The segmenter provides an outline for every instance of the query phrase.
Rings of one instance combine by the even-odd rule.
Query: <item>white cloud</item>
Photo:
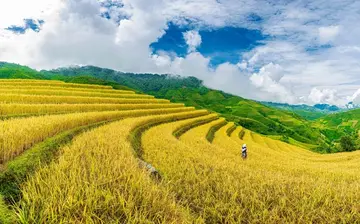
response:
[[[315,87],[315,88],[312,89],[308,97],[310,102],[315,104],[324,103],[332,104],[336,105],[340,105],[340,104],[344,105],[348,102],[341,101],[343,100],[337,95],[337,91],[334,89],[322,89],[322,90]]]
[[[360,105],[360,87],[352,96],[347,99],[349,101],[347,102],[352,102],[357,105]]]
[[[55,12],[62,4],[61,0],[33,0],[29,1],[23,0],[11,0],[7,1],[3,0],[0,4],[0,29],[6,28],[12,25],[23,25],[23,19],[34,18],[41,19]]]
[[[242,70],[246,70],[248,67],[248,63],[246,61],[242,61],[242,62],[237,63],[237,66]]]
[[[319,27],[319,39],[321,43],[328,43],[333,41],[338,35],[340,31],[340,30],[339,26],[329,26],[325,27]]]
[[[97,0],[5,0],[0,2],[0,60],[16,62],[39,68],[51,68],[76,64],[89,64],[116,69],[122,71],[172,73],[186,76],[191,75],[203,79],[208,86],[255,99],[296,103],[305,102],[313,103],[322,102],[334,103],[341,105],[351,98],[358,99],[352,95],[360,88],[360,66],[358,62],[360,55],[359,45],[360,31],[358,27],[360,2],[352,0],[337,1],[331,0],[324,6],[321,1],[313,1],[309,4],[303,1],[270,3],[266,1],[250,0],[246,1],[230,0],[225,1],[209,0],[153,0],[150,5],[148,0],[122,0],[123,8],[111,8],[111,13],[114,18],[121,15],[127,15],[119,24],[99,16],[104,10]],[[216,29],[225,26],[232,26],[256,29],[272,37],[264,41],[262,45],[240,55],[241,61],[235,65],[228,63],[221,64],[216,69],[209,66],[210,59],[202,55],[196,50],[202,43],[202,39],[197,30],[204,28]],[[194,30],[183,33],[189,50],[188,55],[182,58],[167,52],[158,52],[154,55],[149,46],[163,35],[169,21],[184,25],[190,22]],[[2,29],[12,25],[22,25],[25,18],[42,19],[46,21],[39,33],[29,30],[23,35],[17,35]],[[248,17],[253,12],[262,19],[259,23],[249,22]],[[329,43],[334,47],[327,49],[320,46]]]
[[[202,42],[201,36],[200,35],[198,31],[192,30],[183,33],[183,36],[187,45],[188,45],[188,52],[192,52],[197,50],[195,49],[200,46]]]
[[[294,103],[295,101],[293,94],[284,86],[280,83],[281,78],[284,76],[284,72],[281,66],[277,64],[270,63],[262,67],[258,73],[254,73],[250,78],[252,84],[267,94],[272,96],[271,98],[277,100],[275,101]]]

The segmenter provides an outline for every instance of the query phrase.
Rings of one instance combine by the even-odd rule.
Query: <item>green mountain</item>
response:
[[[335,148],[333,142],[337,143],[343,135],[347,135],[346,128],[343,130],[337,130],[331,121],[332,117],[343,113],[329,115],[317,108],[310,109],[305,106],[299,108],[289,105],[279,109],[279,105],[275,106],[269,103],[267,105],[217,90],[211,89],[203,85],[202,81],[194,77],[182,77],[169,75],[124,73],[113,70],[91,66],[61,68],[48,71],[37,71],[27,67],[13,64],[0,63],[0,78],[6,78],[53,79],[68,82],[108,85],[110,85],[117,89],[131,89],[140,92],[153,95],[158,98],[165,98],[175,102],[181,102],[189,106],[206,109],[220,114],[228,120],[233,122],[255,132],[298,145],[322,152],[334,152],[340,150]],[[349,118],[344,124],[348,124],[352,120]],[[348,117],[356,116],[352,114]]]
[[[340,129],[346,132],[347,132],[360,129],[360,109],[356,109],[348,111],[342,113],[338,113],[329,115],[318,120],[317,123],[321,124],[322,126]]]
[[[325,116],[332,113],[344,111],[344,109],[340,109],[339,107],[333,105],[323,104],[317,104],[313,106],[305,105],[306,104],[297,105],[293,105],[284,103],[264,102],[259,102],[267,106],[284,110],[291,111],[295,113],[308,120],[315,120],[317,119]]]
[[[339,139],[341,136],[348,135],[355,137],[359,136],[360,132],[360,109],[355,109],[353,110],[352,110],[340,113],[331,114],[327,116],[321,118],[314,122],[313,126],[318,128],[325,129],[329,132],[328,137],[329,138],[335,140]]]
[[[50,78],[56,77],[58,80],[60,73],[63,80],[72,77],[87,76],[94,77],[114,82],[145,93],[153,95],[159,98],[165,98],[175,102],[182,102],[189,106],[194,106],[197,108],[202,108],[219,113],[228,120],[251,130],[265,135],[269,135],[297,144],[306,143],[313,147],[319,142],[324,142],[321,132],[317,129],[312,127],[308,121],[295,113],[290,111],[281,110],[269,107],[257,102],[208,88],[203,85],[202,81],[192,77],[183,78],[178,76],[151,74],[141,74],[125,73],[119,72],[109,69],[100,68],[92,66],[81,67],[61,68],[49,71],[41,71]]]
[[[28,67],[10,63],[2,62],[0,62],[0,78],[5,79],[47,79],[45,75],[42,74],[42,73]]]

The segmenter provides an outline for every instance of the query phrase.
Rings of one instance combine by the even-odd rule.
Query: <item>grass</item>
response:
[[[246,141],[240,140],[235,131],[230,139],[225,132],[229,128],[225,126],[216,132],[213,144],[209,144],[206,139],[206,135],[209,129],[218,123],[214,122],[197,127],[187,132],[180,138],[180,143],[171,133],[187,121],[160,125],[148,130],[143,137],[144,153],[144,158],[156,167],[162,172],[163,180],[177,196],[178,203],[190,210],[206,223],[275,223],[284,222],[307,223],[355,222],[359,217],[356,208],[356,201],[360,196],[357,192],[358,184],[356,169],[357,161],[355,155],[343,157],[339,155],[328,155],[324,156],[254,134]],[[244,162],[240,155],[241,144],[246,142],[249,147],[249,158]],[[346,189],[346,193],[342,194],[340,189]],[[350,158],[353,162],[344,162]],[[330,163],[328,159],[334,159]]]
[[[19,200],[20,196],[20,186],[27,178],[30,175],[38,169],[42,165],[50,163],[53,159],[58,151],[60,147],[72,141],[75,136],[83,132],[100,126],[105,124],[110,121],[106,121],[93,124],[82,126],[77,127],[59,134],[53,137],[49,138],[27,150],[26,152],[0,167],[0,194],[8,201],[15,200],[15,201]]]
[[[62,91],[69,91],[82,92],[102,94],[134,94],[136,93],[132,90],[126,90],[104,89],[91,89],[84,87],[77,87],[77,88],[65,85],[61,86],[44,85],[38,84],[40,85],[33,85],[26,83],[14,83],[11,82],[7,83],[1,83],[0,89],[5,90],[16,90],[22,91],[45,90],[50,88],[55,91],[57,90]]]
[[[152,127],[165,123],[196,117],[208,114],[209,113],[205,110],[199,110],[197,111],[179,114],[175,114],[171,115],[155,117],[151,119],[148,120],[142,124],[137,126],[130,132],[129,139],[134,150],[136,157],[142,159],[143,149],[143,147],[141,143],[141,137],[144,132]]]
[[[68,146],[64,148],[58,162],[39,170],[23,187],[23,198],[18,208],[18,215],[21,223],[50,223],[73,222],[86,223],[90,222],[107,223],[117,222],[124,223],[142,223],[146,222],[167,223],[190,223],[190,214],[174,203],[172,195],[165,187],[154,184],[146,172],[140,169],[137,160],[134,156],[131,145],[127,140],[127,136],[134,127],[150,118],[140,118],[128,119],[110,124],[80,135]]]
[[[1,195],[0,196],[0,223],[4,223],[5,224],[10,223],[14,223],[16,219],[15,215],[10,209],[4,202]]]
[[[215,132],[219,130],[221,127],[225,126],[227,122],[223,119],[220,118],[218,121],[218,123],[210,128],[206,136],[206,139],[211,143],[213,141],[215,134]]]
[[[194,128],[201,125],[208,123],[217,119],[218,119],[218,115],[214,114],[209,114],[204,120],[204,117],[201,117],[188,124],[183,125],[185,126],[179,127],[176,131],[175,129],[174,133],[173,133],[175,137],[179,139],[182,135],[193,128]]]
[[[1,145],[0,143],[0,162],[4,163],[18,155],[35,144],[42,141],[63,131],[80,126],[98,122],[120,118],[135,116],[140,116],[150,114],[163,114],[176,112],[189,111],[193,110],[193,108],[167,108],[163,109],[157,109],[141,110],[125,111],[95,112],[79,113],[60,115],[51,115],[7,120],[0,122],[0,126],[3,131],[0,134]]]
[[[17,89],[19,88],[12,89],[8,88],[2,89],[0,87],[0,93],[3,94],[16,94],[37,95],[41,95],[62,96],[76,96],[95,97],[99,97],[120,98],[154,98],[153,96],[141,94],[135,94],[132,92],[129,93],[125,92],[119,91],[108,93],[104,93],[91,91],[87,92],[88,91],[67,90],[61,89],[53,90],[52,88],[44,89]]]
[[[232,123],[231,126],[226,130],[228,131],[226,131],[228,136],[230,137],[233,132],[234,132],[237,127],[236,125]]]
[[[0,122],[0,152],[7,155],[0,169],[0,223],[7,223],[357,223],[360,218],[360,176],[358,169],[360,162],[360,152],[321,154],[303,148],[314,147],[299,140],[285,135],[273,135],[274,138],[286,138],[290,145],[229,122],[215,113],[171,103],[157,104],[145,103],[154,100],[147,97],[142,105],[123,102],[116,104],[101,103],[97,104],[75,102],[69,106],[66,99],[83,98],[93,99],[97,92],[87,91],[82,87],[83,91],[74,91],[75,96],[65,96],[63,101],[38,104],[34,101],[12,104],[0,104],[5,116],[30,116],[26,118],[10,118]],[[342,127],[349,125],[354,128],[358,123],[336,119],[332,121]],[[241,156],[241,147],[245,142],[248,147],[248,158],[244,161]],[[254,108],[270,119],[277,119],[271,110],[265,112],[260,108]],[[150,164],[162,178],[154,179],[149,171]],[[284,117],[283,124],[302,125],[288,117]],[[52,83],[32,81],[23,83],[37,83],[41,90]],[[208,100],[222,97],[216,92],[207,93]],[[69,114],[38,116],[43,113],[65,112]],[[38,96],[36,91],[30,91],[29,98]],[[89,97],[77,96],[90,92]],[[73,113],[83,110],[92,110],[87,112]],[[106,101],[107,96],[97,97]],[[53,101],[58,100],[58,95],[53,97]],[[55,87],[60,88],[57,81]],[[99,93],[105,89],[98,89]]]
[[[126,98],[126,95],[124,98],[96,97],[72,96],[59,96],[37,95],[13,94],[0,94],[0,102],[5,103],[28,103],[39,104],[58,103],[56,104],[65,103],[71,104],[86,103],[90,103],[92,104],[101,103],[112,104],[110,103],[125,104],[148,103],[169,103],[169,100],[158,99],[136,98]]]
[[[243,129],[242,128],[238,135],[239,139],[243,140],[245,134],[245,130]]]
[[[125,110],[148,109],[155,109],[160,107],[165,109],[166,108],[179,108],[185,106],[182,104],[161,104],[161,105],[149,103],[139,104],[133,103],[135,104],[39,104],[0,104],[0,119],[8,119],[12,117],[29,116],[66,113],[81,112],[108,111]]]
[[[12,79],[8,80],[0,80],[3,87],[4,86],[10,85],[8,86],[18,85],[27,85],[35,87],[38,86],[49,86],[60,87],[79,88],[98,89],[112,89],[112,87],[111,86],[97,85],[81,84],[67,83],[59,81],[55,81],[37,80],[17,79]]]
[[[299,142],[307,144],[325,145],[331,148],[331,141],[335,140],[332,135],[328,135],[320,128],[308,120],[320,117],[316,111],[306,111],[305,115],[299,110],[288,111],[265,106],[257,102],[208,88],[202,85],[202,81],[193,77],[183,78],[164,75],[148,74],[138,74],[124,73],[92,66],[88,66],[73,68],[62,68],[50,71],[44,71],[38,72],[27,67],[6,63],[2,63],[0,67],[11,69],[18,69],[22,74],[27,72],[30,78],[57,79],[69,82],[95,84],[108,86],[105,88],[126,89],[149,94],[159,98],[164,98],[172,101],[186,104],[186,106],[193,106],[199,109],[206,109],[212,112],[218,113],[229,121],[253,131],[266,135],[277,135],[284,136],[284,139],[291,138]],[[63,83],[58,83],[59,86],[51,86],[56,88],[63,87],[70,89],[78,88],[82,90],[87,86],[70,86],[77,84]],[[113,92],[115,90],[107,89],[92,89],[92,90],[107,91]],[[35,83],[35,87],[44,87]],[[12,78],[4,76],[3,78]],[[344,135],[343,131],[340,135]]]

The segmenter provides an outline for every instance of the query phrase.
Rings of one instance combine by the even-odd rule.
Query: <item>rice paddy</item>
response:
[[[360,152],[328,154],[324,155],[266,137],[227,122],[216,114],[160,99],[130,91],[115,90],[105,86],[71,84],[58,81],[0,80],[0,150],[0,223],[359,223],[360,217]],[[245,142],[248,147],[248,157],[245,161],[241,156],[241,147]]]

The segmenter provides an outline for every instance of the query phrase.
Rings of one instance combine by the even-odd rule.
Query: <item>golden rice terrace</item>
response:
[[[201,110],[129,91],[116,90],[106,86],[73,84],[56,81],[0,80],[0,223],[358,223],[360,219],[360,152],[330,154],[322,155],[257,134],[236,126],[205,110]],[[241,156],[241,147],[245,142],[248,147],[248,158],[244,161]]]

